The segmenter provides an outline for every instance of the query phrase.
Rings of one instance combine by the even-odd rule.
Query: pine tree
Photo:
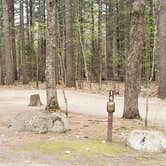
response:
[[[66,41],[65,53],[66,59],[66,86],[69,87],[75,87],[75,83],[74,68],[74,60],[73,39],[73,35],[72,18],[72,0],[65,0],[65,25]]]
[[[160,98],[165,98],[166,96],[166,55],[165,51],[166,43],[166,39],[165,34],[166,36],[166,2],[162,0],[159,0],[160,9],[159,12],[158,29],[158,33],[159,47],[159,89],[158,94]]]
[[[123,117],[129,119],[140,118],[138,106],[138,97],[140,84],[139,80],[140,76],[140,60],[142,53],[143,48],[144,26],[144,13],[145,1],[143,0],[134,0],[133,3],[132,11],[131,16],[131,21],[130,40],[130,49],[127,58],[126,78],[125,86],[124,103],[124,110]]]
[[[3,12],[3,26],[4,42],[5,59],[5,60],[6,77],[5,81],[7,85],[15,83],[14,82],[14,78],[15,80],[14,73],[13,59],[11,49],[12,51],[11,38],[11,29],[10,24],[11,26],[10,17],[10,5],[9,0],[2,0]]]
[[[59,109],[59,106],[57,96],[56,84],[55,67],[55,56],[57,56],[57,19],[57,0],[48,0],[47,7],[48,19],[47,36],[47,41],[46,66],[46,76],[45,74],[46,80],[46,84],[47,102],[47,109],[49,112],[49,105],[51,101],[51,100],[53,97],[55,102],[56,102],[54,110]]]

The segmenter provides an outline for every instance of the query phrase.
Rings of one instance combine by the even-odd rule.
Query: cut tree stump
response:
[[[30,98],[30,102],[28,106],[39,106],[43,105],[40,99],[40,95],[38,94],[33,94],[35,95],[31,95]]]

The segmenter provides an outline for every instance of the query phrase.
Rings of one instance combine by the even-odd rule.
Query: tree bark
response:
[[[2,50],[2,46],[0,46],[0,84],[3,85],[4,83],[3,69],[4,65],[3,66],[3,61]],[[2,21],[0,18],[0,28],[2,28]],[[0,43],[2,43],[2,37],[0,39]],[[0,13],[0,17],[2,18],[2,13]],[[2,3],[0,3],[0,4],[2,8]],[[0,36],[2,36],[2,32],[1,34],[0,32]]]
[[[20,48],[22,63],[21,71],[22,71],[23,80],[23,84],[27,84],[29,80],[28,78],[27,67],[27,58],[25,52],[25,39],[24,24],[24,1],[22,0],[20,0]]]
[[[106,63],[107,79],[111,80],[110,79],[114,80],[113,79],[113,66],[112,61],[113,49],[112,51],[113,45],[112,43],[113,39],[112,27],[111,23],[112,15],[113,10],[112,9],[111,0],[107,0],[106,9]]]
[[[2,60],[2,53],[0,48],[0,85],[3,85],[4,84],[3,73],[3,68],[2,63],[3,65]]]
[[[17,69],[16,54],[16,45],[15,36],[16,38],[15,31],[15,22],[14,7],[14,0],[11,0],[10,3],[10,9],[9,13],[10,11],[11,29],[10,27],[11,31],[11,42],[12,50],[13,64],[14,72],[15,80],[19,79],[17,77]]]
[[[89,74],[87,64],[87,60],[85,51],[84,38],[84,31],[83,22],[84,24],[83,19],[83,13],[82,9],[83,3],[79,2],[78,9],[77,23],[78,25],[78,36],[79,40],[80,48],[79,48],[81,56],[79,55],[81,58],[79,59],[83,60],[84,67],[83,72],[82,78],[84,78],[85,76],[87,83],[89,80]],[[80,66],[77,67],[80,68]]]
[[[34,20],[34,14],[32,13],[36,12],[34,10],[34,2],[36,1],[30,0],[29,1],[29,25],[30,29],[29,27],[30,31],[29,33],[30,37],[29,35],[30,43],[30,65],[31,73],[30,71],[31,79],[35,80],[33,79],[35,79],[36,71],[32,69],[36,68],[35,64],[33,63],[34,59],[35,52],[34,45],[34,32],[33,28],[34,24],[33,18]]]
[[[46,32],[45,25],[46,20],[45,13],[46,4],[45,0],[41,0],[40,3],[41,3],[40,7],[41,5],[41,12],[40,10],[41,16],[40,15],[41,30],[40,45],[40,53],[41,57],[40,72],[40,81],[44,82],[45,78],[45,69],[46,63],[45,65],[46,55],[46,37],[45,30]]]
[[[3,27],[4,39],[4,43],[5,59],[6,75],[6,79],[5,81],[7,85],[15,83],[14,82],[14,74],[13,59],[11,49],[12,49],[11,42],[10,25],[9,10],[10,6],[9,8],[9,0],[2,0],[3,12]]]
[[[3,70],[3,65],[2,52],[2,48],[0,46],[0,85],[3,85],[4,83]]]
[[[49,106],[53,99],[55,103],[56,102],[54,110],[59,109],[59,106],[57,96],[56,85],[55,68],[55,56],[57,56],[57,19],[57,0],[48,0],[47,6],[48,20],[47,42],[46,59],[46,76],[45,74],[46,80],[46,84],[47,102],[47,108],[46,106],[47,111],[51,111],[49,110]],[[53,109],[52,107],[51,109]]]
[[[166,49],[165,51],[166,45],[166,1],[164,0],[159,0],[160,5],[158,23],[158,34],[159,50],[159,83],[158,96],[161,98],[165,98],[166,96]]]
[[[75,87],[74,68],[74,61],[73,56],[74,58],[73,43],[73,36],[72,19],[72,0],[65,0],[65,20],[66,36],[66,49],[65,53],[66,57],[66,87]]]
[[[98,49],[96,60],[97,64],[96,73],[97,81],[99,84],[99,89],[101,89],[102,73],[102,55],[103,57],[102,52],[103,54],[102,49],[102,0],[98,0],[98,5],[99,9],[98,14],[98,42],[97,51]]]
[[[143,0],[134,0],[133,3],[132,11],[131,16],[131,21],[130,40],[130,47],[127,59],[126,78],[125,86],[124,103],[124,110],[123,117],[129,119],[140,118],[140,116],[138,106],[139,83],[140,73],[140,60],[143,48],[143,44],[144,30],[143,32],[144,26],[144,15],[145,1]]]

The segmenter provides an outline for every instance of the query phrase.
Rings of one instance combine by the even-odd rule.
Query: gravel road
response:
[[[93,115],[98,115],[107,116],[106,108],[106,104],[108,100],[108,97],[103,95],[95,94],[91,94],[79,92],[71,90],[66,90],[66,93],[68,100],[69,111],[79,113]],[[18,112],[26,110],[33,109],[27,106],[29,101],[29,96],[36,93],[40,94],[42,102],[43,102],[44,106],[34,109],[43,109],[45,107],[46,99],[45,90],[13,90],[9,89],[11,90],[0,90],[0,115],[6,114],[9,111],[14,114]],[[165,123],[166,119],[166,101],[156,98],[150,98],[149,103],[149,120],[154,123],[158,123],[163,126],[166,127]],[[123,106],[124,98],[122,97],[117,96],[115,99],[116,105],[116,109],[115,116],[120,117],[122,116],[123,110]],[[140,96],[139,101],[139,107],[141,116],[144,118],[145,114],[146,103],[146,99]],[[61,90],[58,90],[58,97],[61,109],[65,109],[65,105],[63,95]]]

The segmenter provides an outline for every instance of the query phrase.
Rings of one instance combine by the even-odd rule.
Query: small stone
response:
[[[84,136],[84,138],[90,138],[88,136]]]
[[[68,150],[64,152],[66,153],[64,154],[70,154],[72,152]]]
[[[90,151],[90,148],[86,148],[86,151]]]
[[[53,137],[49,137],[48,140],[51,141],[55,140],[55,138]]]
[[[76,138],[80,138],[80,136],[78,135],[76,135]]]
[[[106,141],[104,140],[103,139],[102,144],[106,144]]]
[[[126,135],[122,132],[121,135],[124,136]]]
[[[27,164],[29,164],[33,162],[31,161],[27,161],[29,160],[23,162]]]

